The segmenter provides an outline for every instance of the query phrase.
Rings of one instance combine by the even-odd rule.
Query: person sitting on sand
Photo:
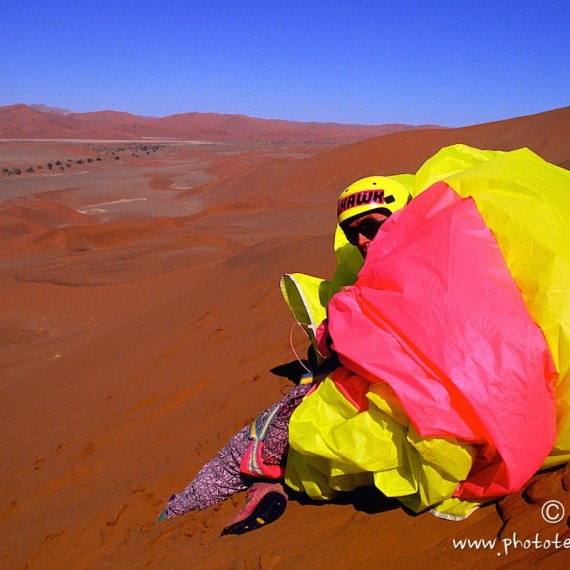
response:
[[[245,506],[224,530],[222,534],[241,534],[272,522],[283,514],[287,501],[287,496],[280,482],[267,483],[267,480],[279,480],[284,476],[288,447],[288,426],[291,415],[318,379],[331,372],[339,364],[333,355],[317,369],[276,404],[262,413],[251,426],[245,427],[230,439],[227,445],[201,469],[193,481],[181,492],[171,496],[158,518],[158,522],[196,510],[204,509],[221,501],[238,492],[249,489]],[[349,243],[356,247],[364,259],[373,239],[387,218],[408,204],[411,196],[403,185],[384,177],[373,176],[358,180],[343,190],[338,199],[338,222]]]
[[[354,279],[353,248],[336,241],[339,266],[331,282],[308,277],[299,281],[299,296],[285,297],[296,319],[311,331],[323,320],[312,340],[322,357],[330,346],[335,356],[324,362],[334,371],[318,370],[234,438],[182,493],[172,496],[158,520],[207,506],[249,486],[252,476],[267,479],[283,477],[288,488],[317,500],[331,500],[340,493],[371,485],[415,513],[426,511],[449,520],[463,520],[481,505],[519,491],[539,469],[562,464],[570,455],[568,422],[569,379],[568,346],[570,319],[566,297],[559,296],[569,278],[570,256],[568,219],[561,215],[570,180],[566,171],[546,162],[526,148],[510,152],[478,150],[461,144],[439,150],[410,178],[405,175],[379,180],[376,187],[352,185],[341,194],[338,211],[341,230],[366,260]],[[281,484],[261,482],[250,487],[246,504],[222,534],[241,534],[276,520],[285,510],[287,498]],[[392,181],[404,190],[390,191]]]

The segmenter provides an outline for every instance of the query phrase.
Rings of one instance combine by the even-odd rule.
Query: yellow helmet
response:
[[[404,207],[410,201],[411,197],[406,187],[400,183],[388,177],[378,176],[372,176],[357,180],[341,192],[338,201],[337,215],[339,225],[351,218],[373,211],[378,211],[388,216]]]

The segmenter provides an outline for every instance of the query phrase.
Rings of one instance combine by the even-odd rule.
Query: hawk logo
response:
[[[382,204],[386,203],[384,196],[384,190],[371,190],[367,191],[363,191],[352,194],[340,200],[338,206],[337,215],[341,214],[345,211],[354,207],[369,204]]]

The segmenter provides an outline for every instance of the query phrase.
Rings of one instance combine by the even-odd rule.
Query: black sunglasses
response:
[[[359,241],[359,235],[361,235],[368,239],[373,240],[380,228],[387,218],[383,220],[379,220],[372,218],[366,218],[356,225],[345,227],[343,230],[348,241],[352,246],[357,246]]]

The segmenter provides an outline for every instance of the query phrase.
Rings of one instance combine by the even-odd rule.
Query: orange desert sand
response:
[[[62,133],[33,135],[34,140],[0,141],[0,165],[10,171],[19,167],[22,173],[0,177],[2,247],[0,251],[0,448],[0,566],[7,569],[144,568],[272,569],[319,568],[568,568],[570,548],[530,544],[530,540],[570,542],[570,470],[566,465],[538,475],[520,492],[480,509],[462,523],[440,520],[427,513],[415,516],[367,489],[322,505],[294,495],[283,517],[266,528],[240,536],[218,536],[243,503],[244,493],[214,507],[155,525],[155,519],[171,494],[182,489],[230,436],[291,388],[300,371],[288,342],[293,321],[278,288],[280,275],[295,270],[329,278],[336,266],[332,246],[336,198],[344,186],[363,175],[412,172],[444,145],[464,143],[481,148],[509,150],[526,146],[556,165],[570,167],[570,107],[536,115],[458,129],[429,128],[406,130],[350,144],[230,142],[59,140]],[[566,506],[566,516],[558,524],[545,523],[540,510],[545,500],[558,500]],[[454,548],[454,539],[497,539],[496,549]],[[307,344],[299,330],[294,336],[296,349],[305,356]],[[513,538],[521,541],[517,548],[504,549]]]

